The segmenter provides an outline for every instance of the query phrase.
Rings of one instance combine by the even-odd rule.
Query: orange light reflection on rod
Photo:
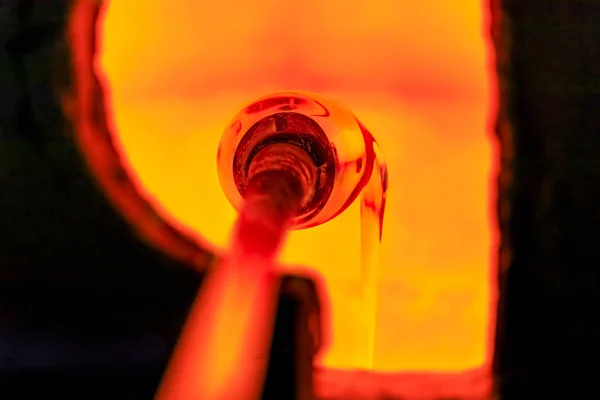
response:
[[[222,400],[226,399],[255,400],[260,399],[269,358],[275,313],[278,303],[278,284],[274,264],[282,242],[286,239],[288,221],[285,213],[272,212],[273,203],[261,193],[252,194],[247,197],[234,227],[229,255],[211,269],[189,314],[157,396],[157,400]]]
[[[227,260],[210,272],[191,310],[156,398],[158,400],[221,400],[225,399],[254,400],[260,398],[269,356],[275,310],[277,306],[277,279],[258,259],[259,266],[247,261],[242,265],[236,265],[237,260]]]

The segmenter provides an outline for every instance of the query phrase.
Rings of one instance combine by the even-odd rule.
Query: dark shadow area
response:
[[[600,2],[592,0],[494,0],[495,37],[500,87],[500,111],[497,126],[502,145],[503,160],[499,210],[503,244],[500,271],[501,297],[495,365],[500,393],[506,399],[543,398],[594,398],[600,339],[600,28]]]
[[[0,210],[0,398],[29,398],[28,391],[41,390],[46,396],[72,395],[78,398],[150,398],[155,388],[202,278],[200,274],[164,256],[138,239],[132,229],[112,207],[89,173],[74,142],[71,129],[60,109],[57,86],[68,72],[61,60],[68,56],[63,34],[67,1],[25,1],[5,0],[0,5]],[[84,394],[78,392],[77,381],[88,391]]]

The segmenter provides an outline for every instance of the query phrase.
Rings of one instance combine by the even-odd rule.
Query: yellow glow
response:
[[[492,248],[496,226],[490,221],[492,150],[488,130],[488,82],[483,17],[479,0],[342,0],[291,2],[268,0],[255,1],[131,0],[110,2],[102,28],[102,54],[99,64],[110,86],[114,125],[131,168],[166,215],[218,247],[225,247],[236,214],[219,187],[215,157],[220,136],[238,110],[256,98],[280,89],[304,89],[328,95],[347,105],[377,138],[388,163],[390,181],[382,253],[374,365],[380,371],[454,371],[485,365],[489,358],[490,299],[495,295],[489,286]],[[320,362],[329,367],[351,368],[358,339],[353,336],[359,289],[360,247],[359,208],[357,204],[326,225],[292,233],[284,252],[285,263],[311,266],[323,276],[328,293],[329,342]]]

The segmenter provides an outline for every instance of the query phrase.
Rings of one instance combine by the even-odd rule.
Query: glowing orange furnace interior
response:
[[[220,136],[235,113],[253,99],[280,89],[305,89],[331,96],[348,106],[378,139],[388,164],[390,181],[383,243],[374,369],[381,371],[459,371],[487,365],[491,355],[490,341],[494,318],[495,226],[493,215],[494,147],[490,140],[490,94],[485,37],[487,28],[480,0],[376,0],[309,0],[299,3],[270,0],[252,1],[132,0],[110,2],[103,17],[99,68],[109,87],[112,123],[131,170],[165,215],[216,248],[225,247],[235,214],[218,184],[215,157]],[[326,289],[327,344],[317,363],[328,367],[353,368],[355,342],[353,312],[356,308],[360,255],[359,218],[356,204],[326,225],[292,233],[283,255],[290,270],[296,265],[310,266],[324,278]]]

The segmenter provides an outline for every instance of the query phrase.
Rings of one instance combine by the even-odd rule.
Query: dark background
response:
[[[54,381],[49,371],[69,370],[86,383],[89,391],[80,398],[102,397],[103,388],[121,386],[123,396],[130,390],[150,399],[201,279],[199,274],[163,256],[137,239],[132,230],[110,206],[88,173],[71,138],[70,127],[61,112],[57,99],[58,87],[67,72],[64,61],[68,55],[62,36],[66,15],[67,1],[36,1],[0,0],[0,398],[5,399],[10,382],[15,389],[20,378],[23,382],[14,398],[26,398],[26,390],[43,389]]]
[[[495,365],[501,394],[508,398],[592,398],[597,396],[595,385],[600,369],[598,365],[600,330],[599,318],[600,286],[600,2],[595,0],[493,0],[495,38],[500,92],[500,106],[496,130],[501,138],[503,170],[499,180],[500,191],[499,212],[502,235],[502,247],[500,255],[500,310]]]

